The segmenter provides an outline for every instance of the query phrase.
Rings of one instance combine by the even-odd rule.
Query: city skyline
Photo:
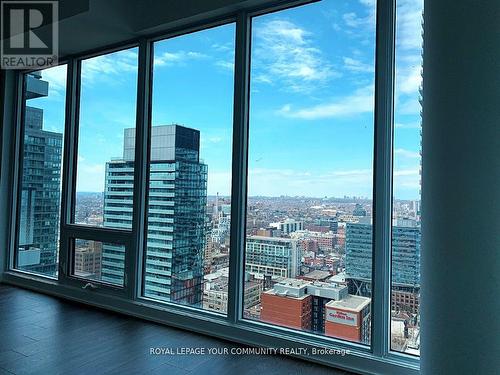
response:
[[[372,206],[370,200],[349,198],[328,200],[323,198],[294,198],[282,197],[249,200],[246,217],[244,317],[363,343],[370,343],[372,230],[371,226]],[[229,263],[231,210],[230,200],[221,196],[212,201],[207,200],[207,166],[199,159],[200,131],[176,125],[153,127],[150,146],[151,166],[149,186],[146,261],[143,293],[147,297],[162,301],[180,303],[225,313],[227,308],[227,275]],[[418,350],[419,263],[420,245],[420,203],[395,201],[393,228],[393,274],[391,297],[391,326],[395,325],[391,339],[391,347],[395,350]],[[77,196],[75,222],[113,228],[131,228],[132,222],[134,184],[133,169],[135,128],[124,128],[122,158],[109,160],[106,165],[106,189],[103,198],[99,192],[94,202],[80,200],[81,194]],[[125,245],[109,243],[89,243],[75,238],[74,276],[123,286],[125,276]],[[18,251],[26,259],[42,249],[35,243]],[[43,127],[43,110],[34,108],[31,116],[37,128]],[[50,158],[59,168],[62,155],[58,152],[56,158]],[[349,330],[343,321],[346,316],[355,327]],[[292,321],[281,319],[282,313],[291,314]]]

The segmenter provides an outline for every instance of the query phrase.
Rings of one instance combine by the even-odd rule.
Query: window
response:
[[[190,305],[212,311],[226,313],[227,302],[214,306],[214,300],[219,299],[227,300],[231,212],[231,179],[233,103],[234,52],[235,24],[229,24],[154,43],[153,95],[151,140],[150,144],[147,243],[143,290],[144,296],[158,300]]]
[[[395,116],[394,143],[393,204],[392,252],[391,350],[419,355],[420,343],[420,316],[419,312],[420,294],[420,275],[421,229],[420,213],[421,199],[420,195],[421,155],[421,109],[423,1],[412,1],[402,0],[397,2],[396,57]]]
[[[121,285],[123,284],[124,264],[123,255],[125,251],[125,246],[113,243],[105,243],[98,241],[78,239],[74,239],[73,244],[73,275],[85,279],[99,281],[107,283]]]
[[[123,229],[131,229],[134,166],[137,78],[138,63],[137,48],[130,49],[90,58],[81,61],[81,79],[79,121],[75,216],[74,220],[76,224]]]
[[[23,75],[26,85],[24,122],[21,126],[19,180],[13,184],[19,196],[16,206],[17,240],[14,250],[15,269],[58,278],[58,284],[76,293],[89,282],[100,286],[80,298],[109,297],[109,308],[119,300],[121,310],[171,323],[173,316],[182,315],[176,325],[201,329],[200,316],[205,329],[241,337],[241,341],[278,346],[291,337],[298,344],[354,350],[353,362],[366,364],[355,369],[368,372],[374,360],[381,372],[398,373],[410,363],[415,371],[419,359],[390,352],[419,353],[419,303],[420,205],[419,183],[421,42],[421,3],[398,1],[396,66],[394,171],[390,171],[391,124],[384,117],[394,95],[389,84],[376,85],[375,77],[392,70],[392,62],[386,60],[393,36],[389,9],[376,16],[376,1],[326,0],[295,7],[247,8],[201,26],[197,23],[170,36],[142,37],[137,47],[97,55],[78,55],[63,66]],[[375,65],[375,19],[382,33],[381,59]],[[324,360],[347,367],[340,356],[324,356]],[[392,264],[392,284],[379,275],[386,272]],[[387,200],[393,174],[393,206]],[[392,263],[387,258],[392,228]],[[63,175],[60,169],[64,153],[67,157]],[[60,206],[70,222],[60,220]],[[66,75],[69,102],[65,106]],[[392,210],[394,224],[386,226]],[[69,132],[63,150],[63,131]]]
[[[60,217],[61,197],[61,176],[65,119],[66,65],[46,69],[24,75],[24,111],[22,133],[22,148],[19,172],[21,176],[19,189],[18,210],[17,243],[15,255],[15,267],[20,270],[51,277],[57,277],[58,267]]]
[[[252,21],[252,44],[248,172],[247,225],[246,232],[244,317],[276,325],[366,344],[370,345],[372,249],[372,200],[374,120],[374,63],[375,41],[374,5],[355,4],[351,2],[324,1],[319,3],[256,17]],[[252,291],[255,287],[263,291],[255,297]],[[339,12],[346,13],[347,17],[337,16]]]

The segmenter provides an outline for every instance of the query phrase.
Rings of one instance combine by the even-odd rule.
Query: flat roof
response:
[[[284,278],[282,279],[275,284],[277,284],[285,286],[294,287],[301,287],[312,284],[311,283],[311,282],[306,280],[290,278]]]
[[[348,296],[338,301],[331,301],[326,304],[327,307],[333,308],[353,311],[358,312],[360,311],[367,305],[371,302],[371,298],[359,296],[350,295],[346,295]]]
[[[300,296],[287,295],[283,295],[278,293],[273,289],[271,289],[263,293],[277,296],[287,298],[298,300],[302,300],[311,296],[308,294],[304,294]]]
[[[327,271],[318,270],[314,270],[310,272],[301,277],[314,279],[320,280],[318,279],[324,279],[332,275]]]
[[[211,258],[216,258],[229,257],[229,254],[227,253],[219,253],[211,256],[213,257]]]
[[[247,239],[262,240],[266,241],[283,242],[292,242],[293,240],[289,238],[278,237],[274,237],[262,236],[253,235],[251,236],[247,236]]]
[[[345,276],[346,278],[345,272],[341,272],[337,274],[330,277],[329,281],[332,282],[345,283]]]

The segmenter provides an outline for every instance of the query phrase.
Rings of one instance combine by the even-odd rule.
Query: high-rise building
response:
[[[248,236],[246,242],[246,250],[245,267],[247,272],[280,277],[292,278],[298,276],[300,269],[301,253],[296,240],[285,238],[255,236]]]
[[[372,261],[372,225],[361,223],[346,223],[346,232],[345,247],[346,251],[345,264],[346,276],[348,280],[349,293],[366,296],[371,296]]]
[[[319,226],[326,227],[331,231],[336,234],[338,229],[338,218],[336,217],[330,217],[326,218],[323,218],[319,220]]]
[[[393,226],[392,231],[392,284],[396,285],[416,287],[420,287],[420,260],[421,232],[420,227],[412,225],[410,226]]]
[[[150,167],[147,216],[148,220],[146,262],[144,285],[145,296],[160,300],[177,302],[201,307],[203,295],[203,257],[205,245],[205,215],[207,196],[207,166],[199,160],[200,136],[199,131],[174,124],[152,127],[151,134]],[[118,228],[131,228],[132,217],[134,144],[135,140],[135,129],[131,128],[124,131],[124,142],[123,159],[109,161],[106,166],[106,175],[104,213],[104,226]],[[104,244],[103,249],[102,280],[117,283],[123,283],[124,256],[122,248]]]
[[[60,201],[61,167],[63,140],[61,133],[44,130],[43,125],[43,109],[26,105],[24,127],[24,138],[20,210],[19,235],[19,249],[17,261],[17,267],[26,271],[55,276],[57,271],[59,235]],[[48,82],[41,79],[40,73],[35,72],[26,76],[26,99],[32,99],[48,96]]]
[[[355,207],[352,214],[355,216],[363,217],[367,216],[367,212],[366,210],[361,204],[357,203],[355,206]]]
[[[412,293],[418,296],[420,284],[420,227],[416,226],[393,226],[392,231],[392,286],[403,293]],[[360,223],[348,223],[346,229],[346,277],[348,280],[349,292],[356,295],[371,296],[372,254],[372,225]],[[410,300],[406,297],[411,305],[415,304],[414,298]]]

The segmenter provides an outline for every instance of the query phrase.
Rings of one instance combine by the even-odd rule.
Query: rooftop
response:
[[[271,289],[263,293],[273,295],[284,297],[291,298],[298,300],[302,300],[310,296],[311,295],[306,294],[298,295],[286,295],[278,292],[273,289]]]
[[[273,237],[261,236],[254,235],[250,236],[247,236],[247,240],[259,240],[266,241],[281,242],[285,242],[289,243],[293,241],[292,239],[288,238],[277,237]]]
[[[337,274],[330,277],[329,281],[331,282],[340,283],[345,283],[345,280],[346,276],[345,272],[341,272]]]
[[[303,275],[304,278],[318,280],[322,280],[327,278],[331,276],[330,272],[318,270],[315,270]]]
[[[331,301],[326,304],[327,307],[333,308],[353,311],[358,312],[360,311],[371,302],[371,299],[367,297],[356,296],[352,295],[346,295],[348,296],[338,301]]]

